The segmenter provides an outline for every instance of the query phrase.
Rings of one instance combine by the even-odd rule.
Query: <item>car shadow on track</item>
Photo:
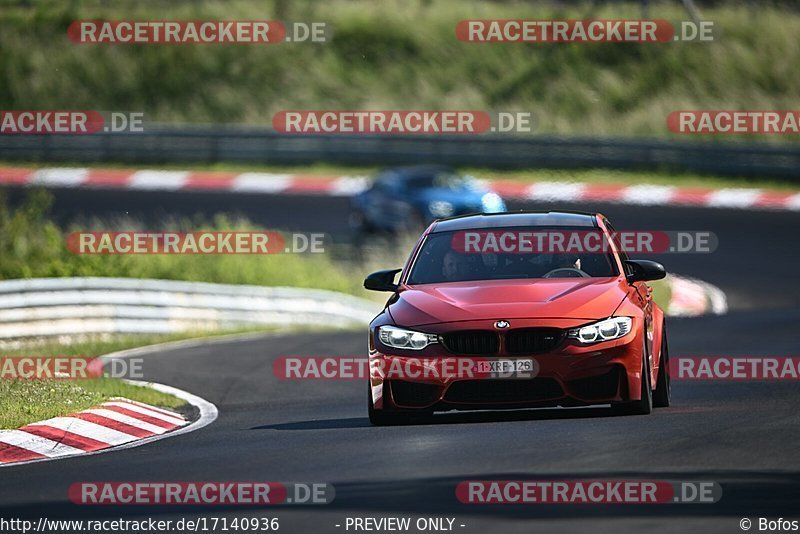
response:
[[[605,417],[618,417],[609,407],[582,407],[580,408],[557,408],[503,411],[455,412],[449,412],[432,415],[416,415],[402,426],[419,425],[492,423],[501,422],[592,418]],[[307,430],[348,429],[370,427],[369,420],[365,417],[314,420],[255,426],[250,430]]]

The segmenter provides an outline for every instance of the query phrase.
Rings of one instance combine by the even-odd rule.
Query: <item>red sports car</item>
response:
[[[368,404],[370,422],[381,425],[404,422],[413,414],[429,414],[435,411],[497,409],[608,404],[619,414],[649,414],[653,408],[670,405],[670,381],[664,312],[653,302],[647,281],[665,277],[664,266],[650,260],[629,260],[608,220],[601,214],[566,212],[519,212],[462,216],[433,222],[419,239],[404,268],[375,272],[363,282],[367,289],[393,292],[384,309],[370,324],[369,340],[370,378]]]

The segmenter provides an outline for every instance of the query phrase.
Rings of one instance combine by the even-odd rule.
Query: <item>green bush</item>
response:
[[[346,267],[335,264],[329,254],[219,255],[76,255],[66,248],[66,233],[46,217],[51,201],[50,193],[34,189],[21,205],[13,209],[9,207],[4,195],[0,194],[0,279],[43,277],[92,276],[165,279],[273,286],[313,287],[353,293],[360,293],[360,279],[349,274]],[[219,215],[210,223],[197,228],[189,221],[181,221],[170,224],[165,229],[179,231],[251,231],[260,229],[246,221],[231,222],[226,216]],[[94,230],[131,230],[131,224],[116,227],[96,222]]]

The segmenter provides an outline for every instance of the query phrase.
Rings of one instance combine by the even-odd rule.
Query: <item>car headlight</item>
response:
[[[482,196],[481,200],[484,213],[493,213],[505,211],[505,204],[501,197],[497,194],[493,192],[488,192]]]
[[[454,206],[450,202],[444,201],[434,201],[429,204],[428,208],[431,214],[436,217],[448,217],[454,214]]]
[[[407,330],[392,326],[382,326],[378,328],[378,337],[383,344],[396,348],[414,350],[420,350],[431,344],[438,343],[438,335]]]
[[[583,343],[593,343],[611,340],[623,337],[631,331],[632,319],[628,317],[613,317],[595,323],[578,328],[570,329],[567,334],[567,337],[576,339]]]

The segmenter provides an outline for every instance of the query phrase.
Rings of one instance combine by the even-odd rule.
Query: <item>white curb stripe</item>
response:
[[[560,182],[537,182],[529,187],[526,193],[525,197],[530,200],[553,201],[576,201],[582,198],[586,188],[585,184],[580,183]]]
[[[622,192],[621,198],[623,202],[644,205],[650,205],[667,204],[671,201],[675,194],[675,188],[671,186],[649,185],[636,185],[625,188]]]
[[[800,210],[800,192],[788,198],[785,203],[785,208],[792,210]]]
[[[122,380],[131,385],[147,388],[177,397],[196,408],[199,413],[198,419],[174,430],[144,438],[140,438],[106,427],[82,420],[69,417],[61,417],[30,424],[47,426],[71,432],[76,434],[112,445],[110,447],[89,452],[79,451],[74,454],[67,454],[57,457],[57,459],[88,456],[137,447],[159,440],[174,437],[201,429],[214,421],[218,416],[218,411],[215,405],[201,398],[183,390],[174,387],[156,383],[149,383],[127,380]],[[0,463],[0,468],[11,467],[52,460],[46,457],[16,462]],[[174,342],[143,347],[135,349],[139,354],[146,349],[154,352],[164,346],[172,346]],[[106,360],[118,357],[127,357],[132,351],[123,351],[100,357]],[[225,340],[235,337],[254,338],[253,334],[233,336],[226,336]],[[194,340],[194,343],[205,344],[214,340]]]
[[[176,190],[181,188],[185,183],[191,174],[187,171],[171,171],[144,170],[133,173],[127,187],[131,189],[148,190]]]
[[[170,417],[174,417],[181,418],[182,416],[176,412],[164,409],[129,399],[121,397],[113,397],[108,400],[116,402],[121,402],[127,405],[135,405],[146,409],[150,411],[156,412]]]
[[[170,430],[120,413],[115,411],[99,408],[92,408],[80,412],[101,416],[122,423],[139,428],[146,431],[156,434],[160,434]]]
[[[46,426],[79,435],[83,437],[92,439],[113,445],[117,445],[130,442],[138,439],[137,437],[118,430],[114,429],[88,421],[71,417],[59,417],[31,424]]]
[[[762,192],[757,189],[722,189],[711,193],[707,198],[706,205],[710,207],[730,207],[741,208],[753,206],[758,200]]]
[[[122,408],[131,411],[178,426],[186,425],[186,421],[176,416],[168,416],[156,411],[150,410],[134,404],[116,401],[102,403],[101,406],[110,406]]]
[[[83,450],[59,443],[50,439],[38,436],[19,430],[4,430],[0,432],[0,443],[4,443],[20,447],[39,454],[49,457],[53,457],[83,453]]]
[[[335,196],[350,196],[358,194],[365,190],[369,187],[370,183],[369,179],[365,176],[344,176],[334,180],[331,186],[331,194]]]
[[[30,185],[35,185],[61,187],[75,187],[81,185],[88,179],[89,170],[85,168],[51,168],[47,169],[40,169],[33,173],[29,180]]]
[[[702,283],[706,288],[707,293],[711,306],[712,313],[716,315],[725,315],[728,311],[727,296],[721,289],[708,283],[703,281]]]
[[[249,192],[276,193],[285,190],[290,186],[292,179],[292,175],[284,174],[258,173],[241,173],[233,180],[231,190],[237,192]]]
[[[672,291],[670,302],[666,310],[667,315],[671,317],[693,317],[706,314],[723,315],[728,312],[727,296],[721,289],[703,280],[675,275],[668,275],[666,280]]]
[[[708,305],[705,293],[703,287],[693,281],[684,278],[676,277],[671,277],[672,298],[669,307],[670,314],[674,316],[697,316],[705,313]]]

